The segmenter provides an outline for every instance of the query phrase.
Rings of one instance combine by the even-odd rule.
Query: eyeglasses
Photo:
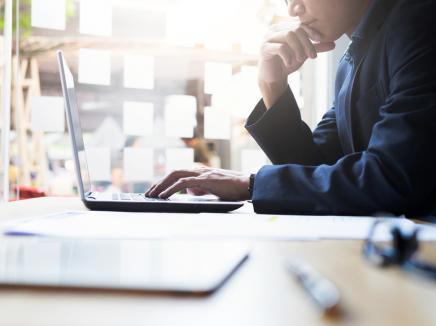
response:
[[[378,219],[372,226],[368,237],[363,248],[363,255],[369,262],[380,267],[385,267],[397,265],[406,271],[421,275],[436,280],[436,262],[430,263],[424,258],[420,257],[418,234],[420,230],[419,226],[413,226],[413,228],[406,230],[399,224],[391,224]]]

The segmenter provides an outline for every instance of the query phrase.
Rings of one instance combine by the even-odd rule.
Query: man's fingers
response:
[[[300,27],[294,32],[287,32],[285,38],[290,48],[296,55],[299,62],[304,62],[308,58],[316,58],[316,50],[314,46],[308,35],[304,29]],[[277,36],[274,40],[280,41],[283,36]]]
[[[173,172],[168,175],[159,181],[150,191],[148,195],[150,197],[157,197],[159,194],[161,192],[180,178],[179,174],[175,172]]]
[[[154,190],[157,185],[158,184],[154,184],[145,192],[145,196],[149,197],[151,192]]]
[[[301,24],[299,27],[299,29],[303,29],[306,33],[308,35],[309,39],[315,42],[321,42],[322,38],[322,35],[315,29],[305,24]]]
[[[315,43],[312,43],[317,53],[330,51],[334,49],[335,47],[335,43],[333,42],[322,42],[322,40],[323,36],[315,29],[308,26],[303,24],[299,26],[299,30],[303,30],[309,39],[313,41]]]
[[[178,192],[184,189],[189,188],[199,187],[202,181],[199,178],[195,177],[186,177],[180,179],[173,184],[165,190],[159,194],[159,198],[165,199]]]
[[[296,22],[290,22],[292,23],[286,22],[282,22],[284,23],[273,24],[275,25],[270,26],[269,30],[265,33],[263,38],[264,42],[268,42],[269,41],[274,37],[278,35],[282,35],[290,31],[294,30],[298,27],[298,23]]]
[[[202,196],[210,193],[208,192],[210,191],[205,190],[201,188],[197,188],[193,187],[195,188],[187,188],[186,190],[188,194],[196,196]]]
[[[297,36],[304,49],[306,56],[312,58],[312,59],[316,58],[317,54],[316,50],[313,44],[310,40],[309,37],[306,32],[302,28],[298,28],[295,33]]]
[[[286,43],[280,45],[277,55],[280,57],[285,67],[289,67],[295,64],[295,61],[299,61],[298,55],[297,55],[293,49],[291,49]]]
[[[310,44],[314,47],[317,53],[329,51],[335,48],[335,42],[321,42],[322,36],[318,31],[306,25],[302,25],[294,31],[287,29],[277,29],[273,30],[267,35],[266,42],[274,44],[288,43],[294,52],[298,52],[298,45],[302,46],[306,50],[310,50]],[[305,52],[309,58],[309,54],[305,51]],[[294,35],[297,37],[295,41]]]
[[[145,194],[145,196],[150,197],[156,197],[156,195],[160,192],[157,190],[161,188],[163,183],[168,181],[167,180],[168,177],[164,177],[166,178],[162,179],[152,186]]]
[[[314,46],[317,52],[317,53],[326,52],[333,50],[335,47],[335,43],[333,42],[325,42],[321,43],[314,43]]]
[[[278,55],[279,47],[280,49],[281,44],[277,43],[269,43],[269,42],[262,45],[261,54],[263,58],[263,59],[268,60],[272,59],[274,56]]]
[[[177,170],[179,171],[174,171],[172,172],[151,188],[146,195],[150,197],[156,197],[164,190],[176,182],[181,178],[193,176],[197,175],[198,174],[194,171],[182,170]]]
[[[307,39],[307,40],[316,52],[316,53],[325,52],[332,50],[336,47],[334,42],[318,42],[318,40],[322,39],[322,35],[318,32],[315,30],[305,25],[301,25],[297,30],[297,35],[298,35],[303,39]]]
[[[161,179],[157,182],[152,185],[145,193],[145,197],[146,196],[150,197],[150,195],[154,190],[164,179],[165,178]]]
[[[292,52],[288,47],[287,44],[273,43],[265,43],[262,47],[262,56],[264,60],[271,60],[275,58],[275,57],[279,57],[281,60],[284,66],[288,66],[288,65],[292,64],[292,57],[294,56]]]
[[[286,40],[289,47],[295,54],[296,58],[299,62],[303,62],[308,56],[305,51],[304,47],[296,33],[292,32],[288,32],[286,36]]]
[[[272,33],[276,32],[293,30],[298,27],[299,23],[298,19],[294,21],[287,21],[276,23],[270,26],[269,28],[269,32]]]

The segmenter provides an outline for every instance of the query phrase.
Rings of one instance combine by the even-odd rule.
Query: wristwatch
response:
[[[250,174],[249,181],[249,185],[248,190],[250,198],[251,199],[253,195],[253,191],[255,178],[256,174]]]

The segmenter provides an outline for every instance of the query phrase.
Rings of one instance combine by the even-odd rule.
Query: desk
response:
[[[381,270],[368,265],[361,259],[361,241],[322,241],[318,242],[256,242],[251,257],[233,277],[214,295],[204,298],[159,297],[128,294],[106,294],[95,292],[83,293],[63,291],[52,292],[32,290],[0,290],[0,325],[157,325],[222,325],[278,326],[285,325],[436,325],[436,282],[413,278],[396,269]],[[344,314],[340,319],[330,320],[321,318],[302,290],[283,268],[284,258],[297,256],[302,257],[337,284],[341,292]],[[48,213],[63,210],[84,210],[82,205],[77,198],[40,198],[0,205],[0,222],[15,218]],[[436,255],[436,243],[428,243],[424,249]]]

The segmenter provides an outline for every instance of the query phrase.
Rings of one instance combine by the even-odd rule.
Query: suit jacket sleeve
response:
[[[334,108],[327,112],[313,133],[310,129],[301,119],[300,111],[293,95],[289,87],[286,91],[273,106],[267,111],[262,99],[257,105],[247,120],[246,128],[269,158],[275,164],[284,164],[289,163],[313,165],[324,163],[335,163],[337,159],[343,155],[337,131],[335,113]]]
[[[327,133],[311,138],[310,133],[302,124],[295,112],[287,113],[286,120],[276,112],[267,112],[262,116],[258,113],[259,120],[255,124],[263,124],[273,113],[278,115],[277,120],[269,123],[269,132],[277,135],[260,135],[256,129],[252,134],[276,165],[263,167],[256,175],[253,194],[253,202],[256,213],[346,214],[359,215],[370,215],[380,211],[398,214],[413,214],[424,215],[434,210],[436,194],[436,40],[432,34],[433,12],[419,10],[420,2],[412,2],[409,14],[391,28],[391,35],[388,35],[387,58],[390,82],[387,99],[379,109],[381,120],[374,125],[367,150],[346,155],[333,164],[312,164],[320,162],[323,157],[327,163],[333,160],[326,152],[329,148],[337,148],[337,141],[317,144],[317,139],[337,139],[332,130],[327,129]],[[416,24],[416,17],[420,17],[420,24]],[[414,17],[413,12],[416,8],[414,20],[407,21]],[[288,153],[288,151],[297,151],[300,153]],[[287,128],[294,130],[282,131]]]

